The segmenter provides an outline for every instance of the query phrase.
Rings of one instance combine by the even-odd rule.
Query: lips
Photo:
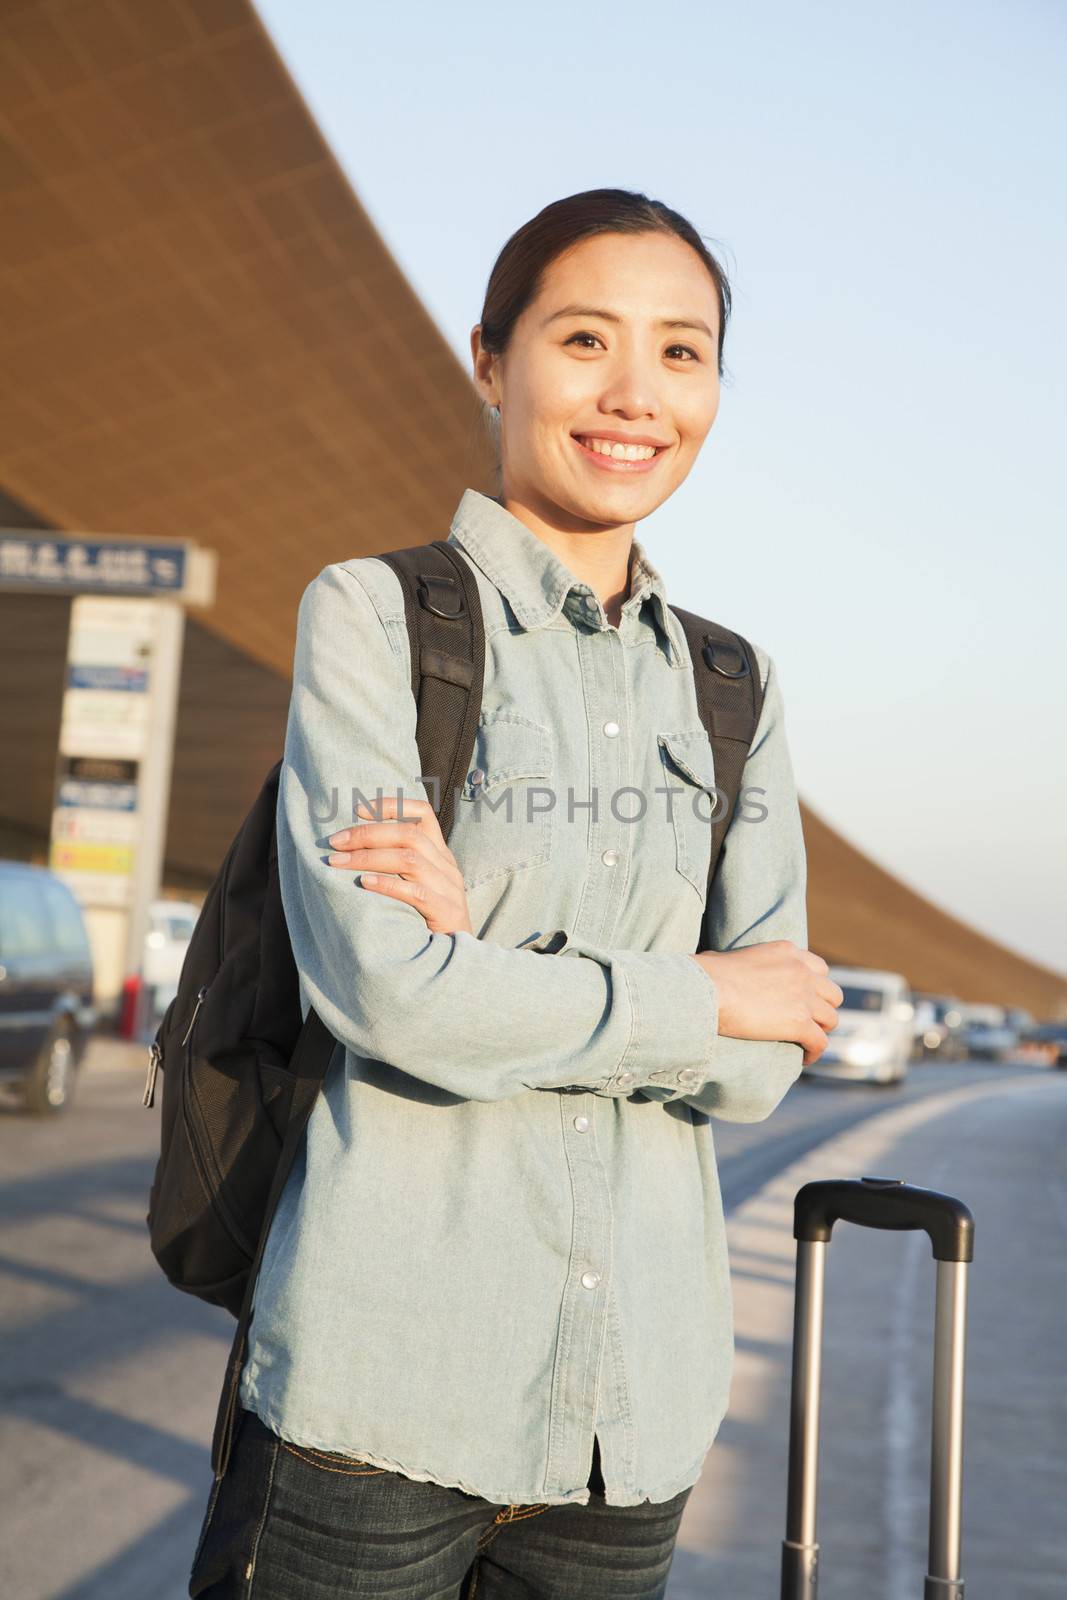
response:
[[[666,453],[668,447],[653,439],[624,438],[612,439],[613,442],[653,445],[656,451],[652,457],[636,460],[620,459],[594,451],[583,442],[584,437],[591,437],[608,439],[611,435],[601,434],[586,436],[571,434],[576,447],[585,462],[603,472],[626,473],[646,473],[655,468],[658,462]]]
[[[597,430],[590,434],[576,431],[571,436],[580,441],[599,440],[615,444],[642,446],[650,446],[658,450],[668,448],[667,443],[649,436],[626,434],[620,431],[608,430]]]

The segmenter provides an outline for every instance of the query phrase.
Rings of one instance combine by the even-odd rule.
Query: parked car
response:
[[[1046,1065],[1067,1071],[1067,1021],[1056,1021],[1033,1025],[1025,1030],[1019,1041],[1017,1057],[1020,1061]]]
[[[963,1008],[962,1042],[969,1058],[974,1060],[1007,1061],[1014,1058],[1018,1042],[1018,1031],[1009,1024],[1006,1008],[998,1004],[968,1003]]]
[[[169,899],[151,901],[139,970],[129,975],[124,984],[118,1029],[123,1037],[150,1041],[167,1006],[176,994],[182,966],[200,910],[196,903]]]
[[[147,988],[154,991],[155,1008],[161,1013],[176,992],[182,965],[200,910],[200,906],[192,902],[165,899],[152,901],[143,959],[142,980]]]
[[[0,1077],[18,1082],[26,1108],[45,1114],[62,1111],[71,1101],[77,1069],[97,1018],[93,1002],[93,961],[81,908],[67,885],[50,870],[28,864],[0,861]]]
[[[933,1010],[933,1023],[923,1032],[921,1053],[924,1058],[934,1058],[940,1060],[964,1060],[966,1055],[961,1036],[963,1021],[962,1003],[954,997],[914,991],[912,997],[914,1004],[929,1004]]]
[[[913,996],[912,1042],[910,1060],[921,1060],[933,1055],[940,1049],[947,1032],[945,1025],[938,1021],[936,1005],[931,998]]]
[[[817,1061],[803,1070],[808,1077],[846,1079],[892,1084],[904,1082],[912,1047],[914,1008],[906,978],[898,973],[872,969],[831,965],[828,974],[844,991],[836,1028],[828,1036],[827,1046]]]

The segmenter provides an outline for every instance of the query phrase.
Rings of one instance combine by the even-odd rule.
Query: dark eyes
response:
[[[695,361],[701,361],[699,354],[690,347],[679,344],[668,347],[668,351],[683,351]],[[565,345],[571,344],[578,340],[586,339],[593,340],[599,340],[599,336],[588,333],[578,332],[565,341]]]

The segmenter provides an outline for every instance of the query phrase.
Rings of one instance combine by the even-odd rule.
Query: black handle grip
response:
[[[794,1238],[809,1242],[828,1242],[835,1222],[842,1219],[864,1227],[895,1230],[925,1230],[930,1237],[934,1259],[955,1262],[973,1261],[974,1218],[968,1207],[955,1197],[929,1189],[909,1185],[898,1179],[866,1177],[859,1180],[822,1180],[806,1183],[796,1194],[794,1204]]]

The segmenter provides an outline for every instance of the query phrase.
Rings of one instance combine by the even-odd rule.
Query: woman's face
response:
[[[618,527],[641,521],[665,501],[685,479],[717,415],[720,390],[717,370],[718,300],[713,280],[697,254],[677,236],[655,232],[639,235],[603,234],[582,241],[551,263],[539,293],[518,319],[507,351],[498,358],[481,351],[478,326],[471,332],[476,379],[485,400],[500,407],[504,499],[526,505],[548,520]],[[619,461],[601,453],[617,441],[648,441],[658,449],[652,459]]]

